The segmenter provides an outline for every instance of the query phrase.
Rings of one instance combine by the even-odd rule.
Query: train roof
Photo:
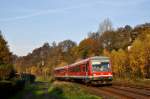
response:
[[[90,59],[94,60],[105,59],[109,59],[109,57],[103,56],[93,56],[95,57],[90,57]]]
[[[100,60],[98,59],[105,60],[109,60],[109,57],[103,56],[96,56],[92,57],[85,59],[79,61],[72,64],[66,66],[60,67],[55,68],[54,70],[58,70],[71,67],[81,64],[85,63],[90,60]]]
[[[63,69],[68,67],[69,66],[64,66],[62,67],[57,67],[53,70],[58,70]]]
[[[68,66],[70,67],[81,64],[86,63],[88,61],[89,61],[90,58],[89,58],[82,60],[78,62],[74,63]]]
[[[71,67],[81,64],[85,63],[90,60],[109,60],[109,57],[103,56],[93,56],[95,57],[91,57],[80,61],[72,64],[67,66]]]
[[[59,67],[58,67],[53,70],[60,70],[66,68],[72,67],[77,65],[80,64],[84,63],[90,60],[88,59],[90,58],[86,59],[80,61],[67,66]]]

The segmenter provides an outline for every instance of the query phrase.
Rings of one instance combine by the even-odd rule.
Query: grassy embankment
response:
[[[56,81],[52,82],[48,81],[43,81],[39,80],[41,81],[37,81],[33,84],[29,85],[26,86],[24,90],[19,93],[14,97],[11,99],[100,99],[102,98],[91,94],[85,89],[80,86],[80,85],[72,83],[64,82],[60,82]]]

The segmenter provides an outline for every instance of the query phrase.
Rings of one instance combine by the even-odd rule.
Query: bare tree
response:
[[[105,19],[99,24],[98,33],[101,34],[107,31],[109,31],[113,30],[112,25],[112,23],[110,19],[108,18]]]

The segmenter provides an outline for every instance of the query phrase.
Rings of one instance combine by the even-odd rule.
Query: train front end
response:
[[[100,56],[102,57],[92,57],[91,60],[91,71],[92,77],[91,75],[92,82],[102,84],[112,84],[112,81],[113,77],[111,68],[110,59],[108,57],[104,57]]]

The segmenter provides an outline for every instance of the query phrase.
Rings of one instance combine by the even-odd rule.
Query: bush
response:
[[[15,72],[13,68],[13,65],[7,64],[1,64],[0,67],[0,80],[8,80],[15,76]]]
[[[21,79],[24,81],[32,83],[34,82],[36,78],[35,75],[24,73],[22,74],[21,75]]]
[[[0,97],[3,97],[3,99],[10,99],[8,98],[14,95],[18,92],[24,88],[25,82],[21,80],[16,80],[18,81],[1,81],[0,84],[0,94],[1,92]]]

